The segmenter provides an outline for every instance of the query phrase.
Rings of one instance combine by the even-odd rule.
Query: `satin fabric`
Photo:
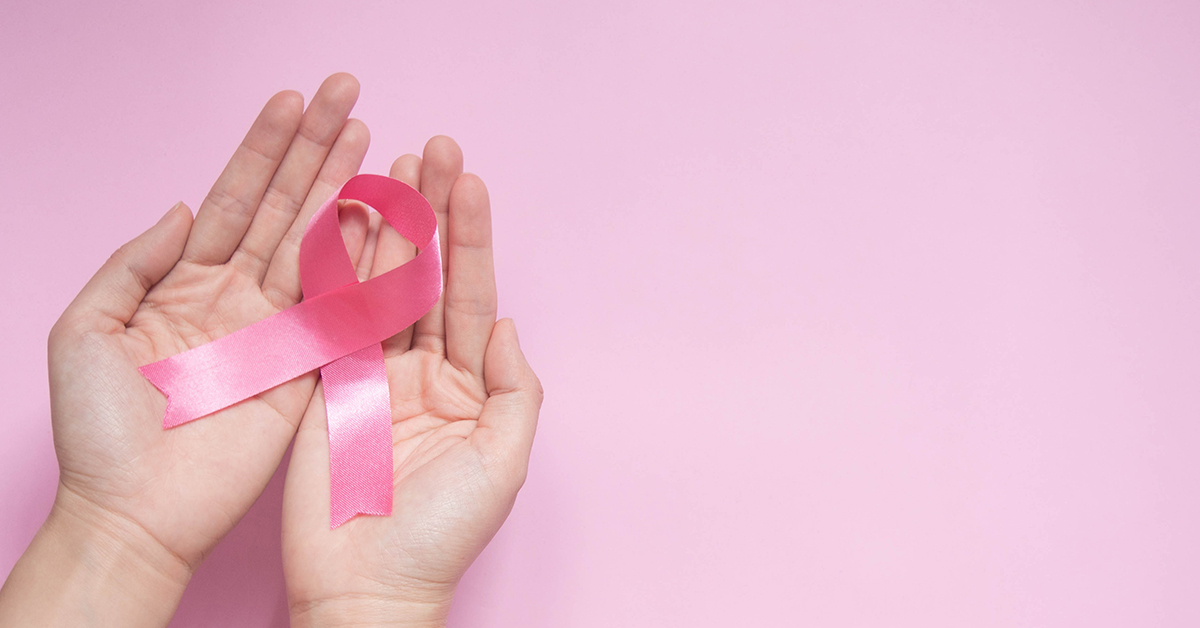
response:
[[[320,369],[329,427],[331,528],[335,528],[357,514],[389,515],[392,509],[393,479],[390,399],[381,341],[409,327],[436,303],[443,287],[436,218],[428,202],[415,189],[395,179],[377,175],[358,175],[348,181],[316,211],[305,232],[300,249],[300,273],[304,299],[301,303],[226,336],[139,369],[146,378],[168,397],[163,429],[175,427],[236,404],[315,369]],[[343,199],[360,200],[378,211],[400,234],[419,247],[415,259],[393,270],[360,283],[341,236],[336,201]]]

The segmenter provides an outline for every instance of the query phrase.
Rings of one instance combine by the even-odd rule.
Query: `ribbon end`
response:
[[[191,419],[182,413],[177,411],[172,402],[172,397],[167,394],[167,404],[163,420],[163,429],[169,429],[190,421]]]
[[[199,417],[193,416],[177,402],[176,396],[169,388],[167,384],[169,380],[161,376],[157,367],[161,362],[141,366],[138,371],[165,396],[167,402],[162,425],[164,429],[170,429]]]
[[[355,517],[359,515],[389,516],[392,511],[391,496],[389,493],[388,497],[386,507],[382,504],[372,506],[331,508],[330,529],[333,530],[339,527]]]

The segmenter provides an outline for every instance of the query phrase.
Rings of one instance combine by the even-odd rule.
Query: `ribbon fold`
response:
[[[395,179],[377,175],[357,175],[348,181],[317,210],[307,227],[301,245],[299,265],[304,301],[226,336],[161,361],[142,366],[139,371],[168,398],[163,427],[168,429],[221,410],[319,368],[324,390],[330,441],[330,526],[334,529],[357,514],[389,515],[392,509],[393,477],[390,398],[381,341],[411,326],[436,303],[442,291],[441,268],[436,218],[428,202],[417,190]],[[400,267],[360,283],[341,236],[338,219],[337,200],[360,200],[378,211],[389,224],[419,248],[416,257]]]

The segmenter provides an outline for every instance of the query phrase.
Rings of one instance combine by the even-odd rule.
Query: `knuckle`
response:
[[[58,359],[69,353],[76,352],[88,344],[92,329],[86,317],[75,311],[75,307],[69,307],[53,325],[47,335],[47,355],[52,363]]]
[[[47,347],[50,354],[54,354],[61,346],[68,343],[73,335],[72,326],[71,322],[69,321],[70,311],[68,310],[55,322],[48,333],[47,342]]]
[[[230,213],[239,217],[251,216],[254,212],[254,208],[242,200],[231,195],[220,189],[212,189],[206,197],[206,202],[211,204],[219,210],[219,213]]]
[[[106,262],[106,265],[112,267],[122,267],[126,266],[131,253],[130,248],[131,244],[127,242],[115,250],[109,257]]]
[[[533,385],[536,401],[537,399],[537,405],[540,407],[544,401],[545,395],[544,389],[539,378],[535,376],[533,378]]]

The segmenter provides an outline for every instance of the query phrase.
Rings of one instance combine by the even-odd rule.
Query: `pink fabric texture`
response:
[[[169,398],[163,424],[164,430],[206,416],[319,368],[324,390],[330,438],[331,528],[335,528],[357,514],[390,515],[393,490],[390,398],[380,342],[410,326],[436,303],[442,288],[436,217],[427,201],[415,189],[399,181],[379,175],[359,175],[352,178],[317,210],[306,229],[300,252],[300,270],[304,299],[301,303],[219,339],[138,370]],[[409,263],[364,282],[359,282],[341,236],[338,220],[337,200],[359,200],[376,209],[399,233],[418,246],[419,253]]]

